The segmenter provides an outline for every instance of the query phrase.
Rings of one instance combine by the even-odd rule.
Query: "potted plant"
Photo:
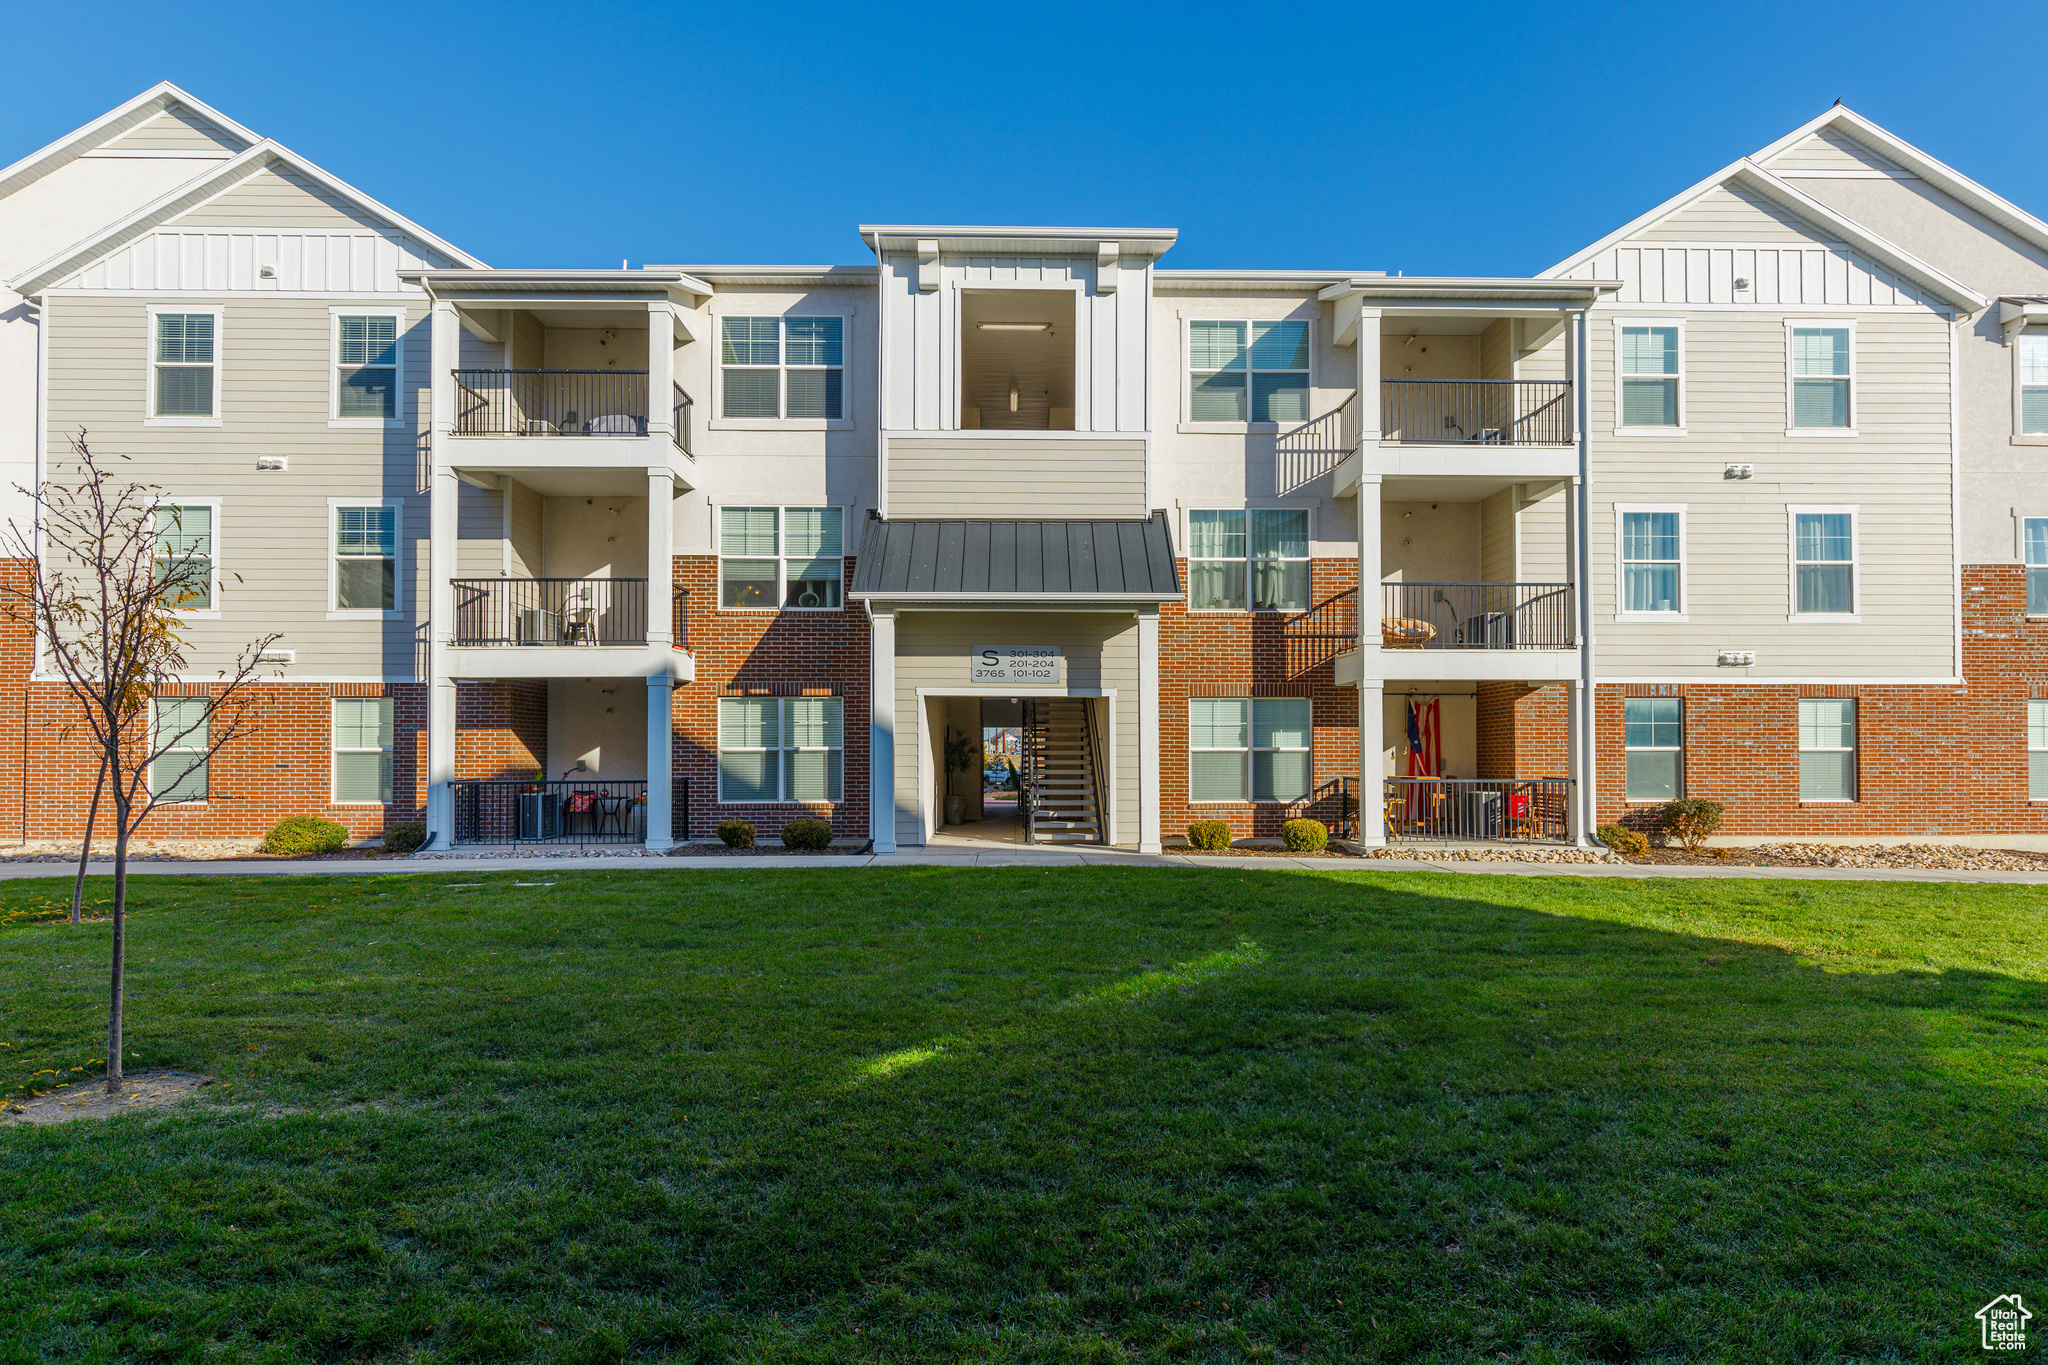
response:
[[[944,798],[944,823],[957,825],[965,822],[965,799],[953,791],[953,774],[972,770],[976,765],[976,747],[967,732],[955,733],[949,729],[944,746],[944,758],[946,770],[946,794]]]

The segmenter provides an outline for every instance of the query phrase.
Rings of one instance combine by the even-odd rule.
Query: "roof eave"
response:
[[[261,136],[165,80],[0,171],[0,197],[12,192],[87,152],[112,141],[135,125],[123,121],[152,104],[155,108],[143,119],[135,120],[136,125],[175,103],[186,107],[251,145],[264,141]]]

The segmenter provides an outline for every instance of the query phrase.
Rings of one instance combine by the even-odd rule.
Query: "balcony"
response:
[[[638,646],[647,642],[647,578],[492,578],[455,580],[456,622],[453,643],[466,646]]]
[[[1449,777],[1385,778],[1382,784],[1388,842],[1457,842],[1568,843],[1572,779],[1553,777],[1494,779],[1461,779]]]
[[[1545,380],[1390,379],[1381,381],[1381,442],[1396,444],[1451,445],[1570,446],[1576,439],[1571,382]]]
[[[602,437],[647,437],[649,426],[648,374],[645,370],[491,369],[455,370],[457,401],[454,432],[459,436]],[[690,455],[690,420],[692,400],[679,386],[672,386],[673,442],[682,453]]]
[[[1351,626],[1348,649],[1335,658],[1335,681],[1344,687],[1379,679],[1564,681],[1579,676],[1576,588],[1570,583],[1403,582],[1382,584],[1378,645],[1368,675],[1355,624]],[[1351,615],[1355,598],[1349,593],[1325,606],[1333,623]]]

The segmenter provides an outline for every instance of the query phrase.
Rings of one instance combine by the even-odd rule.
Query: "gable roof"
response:
[[[1540,279],[1564,278],[1606,251],[1685,210],[1706,195],[1725,186],[1738,186],[1761,196],[1836,239],[1875,260],[1922,289],[1970,313],[1989,306],[1988,298],[1817,200],[1749,158],[1742,158],[1536,276]]]
[[[166,81],[154,86],[36,152],[0,170],[0,198],[10,194],[87,153],[108,146],[132,130],[174,106],[184,108],[248,145],[262,141],[260,136]]]
[[[7,282],[7,287],[24,296],[32,295],[81,270],[162,225],[235,187],[263,170],[282,165],[460,265],[484,269],[484,263],[270,139],[262,139],[242,153],[175,188],[153,202]]]

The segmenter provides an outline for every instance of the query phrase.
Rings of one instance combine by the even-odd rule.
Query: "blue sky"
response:
[[[1457,5],[1317,5],[948,7],[412,4],[405,7],[48,5],[14,11],[9,80],[0,86],[0,164],[36,148],[160,79],[169,79],[498,266],[863,261],[858,222],[985,222],[1178,227],[1168,266],[1404,270],[1408,273],[1526,274],[1540,269],[1823,110],[1837,98],[2030,210],[2048,217],[2048,144],[2026,102],[2027,65],[2048,47],[2048,5],[1738,5]]]

